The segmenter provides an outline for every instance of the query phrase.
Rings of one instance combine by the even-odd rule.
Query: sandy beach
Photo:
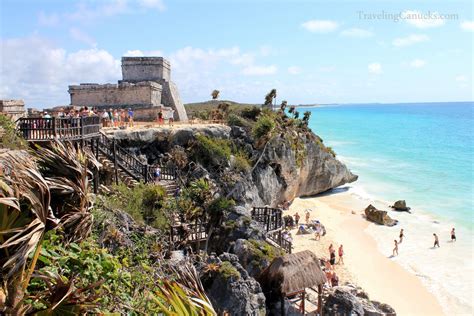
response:
[[[364,209],[367,205],[349,192],[338,193],[311,198],[297,198],[292,204],[289,210],[285,211],[285,215],[294,215],[297,211],[301,217],[300,222],[304,222],[304,209],[312,209],[310,218],[320,220],[326,228],[327,234],[318,241],[314,240],[314,235],[296,235],[296,229],[292,230],[294,250],[296,252],[308,249],[315,252],[319,257],[329,258],[328,246],[332,243],[336,249],[343,243],[345,254],[344,259],[345,265],[336,265],[336,272],[340,279],[340,284],[347,282],[352,282],[363,288],[369,295],[370,299],[388,303],[395,309],[398,315],[444,315],[441,305],[433,294],[428,291],[417,276],[406,270],[390,258],[391,253],[383,253],[378,249],[376,241],[366,230],[370,224],[362,216]]]

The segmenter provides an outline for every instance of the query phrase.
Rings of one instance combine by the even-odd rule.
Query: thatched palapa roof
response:
[[[270,265],[263,271],[259,278],[259,280],[265,290],[274,294],[281,294],[285,295],[302,290],[306,288],[324,284],[327,281],[325,273],[320,268],[319,260],[315,254],[308,250],[306,250],[301,252],[290,254],[274,259]]]

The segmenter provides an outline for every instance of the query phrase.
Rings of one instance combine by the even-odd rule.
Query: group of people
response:
[[[158,111],[157,122],[158,124],[163,125],[165,120],[168,120],[169,125],[172,126],[174,122],[174,114],[175,110],[171,109],[164,111],[160,109],[159,113]]]
[[[337,264],[344,264],[344,260],[343,259],[344,255],[344,251],[342,243],[339,247],[337,251],[338,257],[339,257],[337,263],[336,262],[336,250],[332,243],[331,243],[328,249],[329,253],[329,260],[323,260],[324,264],[323,271],[325,272],[327,280],[329,285],[334,287],[339,285],[339,278],[336,273],[334,267]]]
[[[100,115],[103,127],[124,127],[126,126],[133,127],[134,123],[134,113],[132,109],[128,107],[128,110],[122,109],[114,109],[110,108],[109,110],[105,110],[101,111]]]
[[[394,243],[394,248],[392,254],[392,256],[394,256],[398,255],[398,248],[401,243],[402,243],[404,236],[404,229],[401,229],[399,234],[399,238],[398,242],[395,238]],[[433,248],[440,247],[438,234],[434,233],[433,232],[434,241]],[[455,242],[456,240],[456,235],[455,228],[452,228],[450,236],[451,238],[451,242]]]

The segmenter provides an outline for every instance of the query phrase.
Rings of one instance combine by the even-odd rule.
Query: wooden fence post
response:
[[[118,184],[118,172],[117,165],[116,148],[116,141],[114,137],[113,142],[113,154],[114,166],[115,180],[117,186]]]

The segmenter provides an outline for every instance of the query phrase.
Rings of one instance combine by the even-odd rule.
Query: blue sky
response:
[[[120,0],[108,1],[45,1],[5,0],[0,2],[1,26],[1,53],[0,98],[23,98],[30,107],[69,104],[68,85],[83,82],[114,83],[121,78],[120,56],[164,56],[172,62],[172,78],[178,85],[184,102],[207,100],[212,89],[220,89],[222,98],[245,102],[262,102],[266,93],[274,87],[278,92],[278,101],[285,99],[291,104],[314,103],[473,101],[473,6],[471,1],[217,1]]]

